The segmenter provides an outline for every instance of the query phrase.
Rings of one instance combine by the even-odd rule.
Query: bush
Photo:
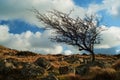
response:
[[[33,56],[38,55],[34,53],[29,51],[21,51],[17,53],[16,56]]]
[[[89,74],[91,75],[92,73],[92,77],[91,80],[116,80],[116,71],[114,69],[110,68],[104,68],[102,69],[98,67],[94,68],[93,67],[93,71],[91,68],[91,72]]]
[[[112,66],[115,70],[120,71],[120,60],[119,60],[115,62]]]

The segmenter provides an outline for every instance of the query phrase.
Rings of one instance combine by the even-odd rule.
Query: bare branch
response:
[[[93,16],[87,16],[83,19],[82,19],[79,17],[78,17],[75,19],[70,17],[69,15],[71,14],[72,10],[67,14],[56,10],[49,11],[48,14],[43,14],[39,13],[39,11],[35,9],[34,8],[34,13],[35,13],[37,18],[46,25],[46,28],[54,29],[57,34],[57,36],[52,37],[51,40],[54,41],[62,43],[67,43],[65,44],[72,45],[78,47],[80,51],[83,50],[85,50],[89,52],[94,56],[94,50],[93,52],[94,46],[94,44],[99,44],[101,40],[100,35],[101,31],[102,31],[99,26],[99,22],[97,18],[95,18],[95,16],[91,15]]]

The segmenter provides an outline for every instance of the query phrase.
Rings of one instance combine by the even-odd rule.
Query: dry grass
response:
[[[89,71],[88,75],[91,76],[91,80],[116,80],[116,70],[112,68],[105,68],[95,67],[91,67],[90,69],[90,73]]]
[[[86,80],[84,79],[79,75],[69,74],[65,75],[58,76],[58,79],[60,80]]]
[[[60,61],[62,62],[56,61],[51,62],[51,64],[56,68],[58,68],[62,66],[68,66],[70,64],[65,61]]]
[[[115,62],[112,66],[114,69],[120,71],[120,60],[119,60]]]
[[[105,62],[107,66],[107,63],[111,63],[110,66],[103,68],[97,66],[89,67],[89,69],[87,73],[87,75],[80,76],[80,75],[73,74],[73,73],[61,75],[58,71],[59,67],[65,66],[69,66],[71,65],[72,67],[76,67],[81,65],[85,63],[79,63],[79,61],[77,61],[78,60],[82,60],[81,61],[86,58],[88,58],[91,56],[89,55],[78,55],[80,54],[72,55],[64,55],[60,54],[56,55],[44,55],[38,54],[34,55],[30,54],[25,56],[24,53],[22,56],[16,55],[19,51],[14,50],[10,49],[0,46],[0,58],[2,59],[6,59],[11,58],[17,61],[22,62],[27,62],[34,63],[37,59],[42,57],[43,58],[47,59],[51,64],[55,70],[56,73],[58,78],[60,79],[58,80],[120,80],[120,63],[119,56],[117,57],[118,56],[114,56],[110,55],[112,56],[104,55],[100,54],[96,55],[96,60],[98,60],[100,62]],[[76,61],[75,60],[76,64],[70,60],[74,58],[78,58],[79,59],[75,59]],[[18,66],[18,69],[21,69],[22,67],[22,65]],[[71,61],[71,62],[68,62],[64,59],[68,59],[69,57],[69,61]],[[48,73],[50,72],[45,72]],[[46,75],[48,75],[47,73]]]

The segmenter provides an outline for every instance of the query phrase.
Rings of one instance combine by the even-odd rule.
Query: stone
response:
[[[59,67],[59,73],[62,74],[75,73],[75,69],[73,67],[69,66],[62,66],[64,67]]]
[[[103,62],[95,61],[94,62],[90,62],[86,64],[81,65],[77,67],[76,67],[75,71],[76,69],[75,73],[81,75],[85,75],[89,72],[89,68],[92,67],[97,66],[103,68],[105,67],[105,64]]]
[[[79,60],[79,56],[75,55],[70,55],[72,56],[64,57],[64,60],[69,63],[73,63]]]
[[[24,66],[21,70],[21,74],[26,77],[30,77],[39,76],[43,76],[45,72],[44,68],[41,67],[31,63],[30,65],[29,63],[25,65]]]
[[[41,80],[58,80],[58,79],[55,75],[51,74],[46,77]]]
[[[0,74],[4,74],[4,75],[9,73],[11,70],[15,68],[14,64],[12,62],[8,62],[5,60],[0,60]]]
[[[44,58],[39,58],[35,61],[35,65],[36,64],[41,67],[47,70],[51,68],[52,66],[49,61]]]

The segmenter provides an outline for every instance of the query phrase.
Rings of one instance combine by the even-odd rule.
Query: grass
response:
[[[120,71],[120,60],[119,60],[115,62],[112,66],[114,69]]]
[[[109,66],[103,67],[98,67],[97,65],[95,66],[90,66],[88,71],[86,73],[88,74],[81,76],[82,75],[78,75],[74,73],[64,74],[60,74],[59,72],[59,68],[64,66],[68,66],[77,67],[81,65],[84,65],[83,61],[82,63],[83,58],[86,59],[84,58],[89,58],[90,55],[88,54],[78,55],[80,54],[70,55],[64,55],[60,54],[56,55],[47,55],[35,54],[31,52],[18,51],[10,49],[8,49],[4,47],[0,46],[0,59],[6,59],[6,60],[10,58],[13,60],[20,62],[24,62],[33,63],[39,58],[41,58],[41,57],[46,59],[46,60],[50,61],[51,65],[52,65],[52,69],[50,70],[46,70],[46,76],[52,73],[53,75],[54,73],[56,77],[57,76],[59,80],[120,80],[120,60],[119,55],[116,56],[112,55],[98,54],[94,56],[96,56],[96,60],[100,62],[102,62],[106,65],[110,65]],[[17,80],[17,77],[21,77],[21,75],[19,75],[20,69],[24,67],[23,66],[22,64],[18,66],[16,70],[11,71],[11,76],[14,76]],[[40,78],[46,77],[43,75],[42,77],[40,76],[36,76],[34,80],[40,80]],[[33,78],[29,79],[26,78],[24,79],[21,80],[33,80]],[[2,80],[2,77],[5,75],[0,75],[0,80]],[[81,62],[81,63],[79,62],[80,60]],[[11,55],[14,54],[16,55]]]

